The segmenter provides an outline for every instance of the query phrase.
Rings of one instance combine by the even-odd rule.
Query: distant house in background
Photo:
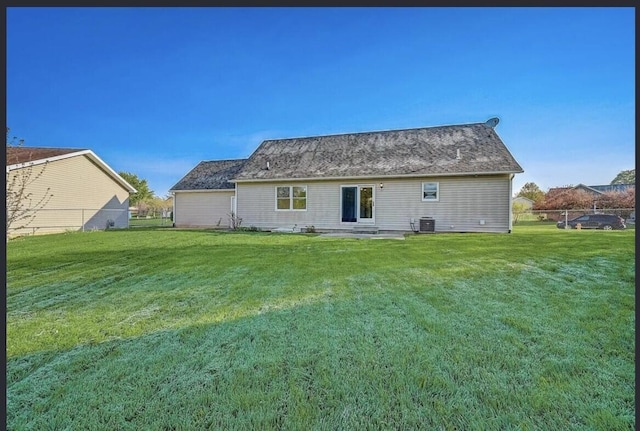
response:
[[[528,198],[522,196],[518,196],[514,198],[513,199],[513,203],[516,204],[522,204],[524,209],[530,210],[532,209],[534,202],[534,201]]]
[[[169,190],[174,196],[174,207],[173,218],[175,226],[184,227],[213,227],[230,228],[231,213],[235,211],[235,185],[228,181],[234,177],[244,165],[247,159],[235,159],[233,160],[205,161],[201,162],[190,171]]]
[[[35,202],[48,192],[52,195],[43,208],[37,211],[34,219],[24,229],[13,229],[9,235],[39,234],[72,231],[128,227],[129,194],[137,191],[89,149],[28,147],[16,146],[6,148],[6,169],[9,178],[31,168],[33,182],[28,185],[26,192],[31,193]]]
[[[302,229],[310,225],[320,231],[348,230],[401,231],[417,230],[423,217],[431,217],[433,231],[466,232],[511,232],[512,178],[523,171],[494,130],[498,118],[481,123],[272,140],[264,141],[248,159],[200,163],[170,190],[175,194],[175,223],[176,227],[197,226],[225,226],[223,214],[232,212],[242,219],[243,225],[266,229]]]
[[[601,193],[609,192],[613,191],[614,192],[623,192],[635,187],[635,184],[612,184],[608,185],[596,185],[586,186],[590,189],[595,190]]]
[[[582,190],[587,192],[596,196],[608,192],[623,192],[635,187],[635,184],[621,184],[599,185],[594,185],[588,186],[581,183],[575,186],[557,187],[549,189],[548,193],[555,193],[560,192],[564,190]]]

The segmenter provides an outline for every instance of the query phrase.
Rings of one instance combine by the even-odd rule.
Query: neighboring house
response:
[[[631,188],[635,188],[635,184],[621,184],[599,185],[594,185],[588,186],[581,183],[579,185],[573,186],[550,188],[548,192],[555,193],[571,190],[582,190],[596,196],[600,195],[604,193],[613,191],[618,192],[623,192]]]
[[[129,194],[136,191],[133,187],[90,150],[86,149],[51,148],[14,146],[6,149],[7,188],[12,176],[31,171],[31,181],[25,191],[32,194],[34,203],[47,194],[51,195],[45,206],[35,212],[35,217],[22,229],[15,229],[24,223],[17,222],[9,234],[14,235],[51,233],[57,232],[128,227]],[[13,209],[7,208],[8,213]]]
[[[174,196],[173,218],[175,226],[182,227],[186,226],[193,227],[217,227],[226,228],[230,227],[230,219],[234,210],[235,192],[235,186],[228,181],[236,175],[247,159],[237,159],[235,160],[205,161],[200,163],[190,171],[175,185],[170,190]]]
[[[532,210],[533,205],[534,201],[528,198],[522,196],[518,196],[514,198],[513,199],[513,203],[516,204],[521,204],[523,205],[523,209],[528,210]]]
[[[311,226],[320,231],[367,229],[383,231],[407,231],[418,228],[420,217],[432,217],[435,231],[464,232],[510,232],[512,184],[514,174],[524,172],[495,131],[496,118],[483,123],[284,139],[264,141],[247,160],[226,161],[236,163],[237,171],[232,173],[212,166],[210,173],[216,180],[211,187],[201,179],[202,188],[198,194],[194,186],[185,186],[179,182],[172,190],[175,194],[175,226],[190,226],[180,219],[180,212],[197,206],[210,213],[213,201],[205,202],[208,193],[219,193],[224,179],[235,185],[235,193],[227,195],[224,205],[229,208],[233,205],[244,226],[253,226],[263,229],[300,229]],[[180,202],[181,189],[194,191],[189,202]],[[200,171],[206,179],[205,168]]]

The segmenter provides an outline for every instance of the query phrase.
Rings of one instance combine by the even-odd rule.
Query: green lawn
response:
[[[30,237],[10,241],[7,246],[7,403],[7,427],[12,430],[411,430],[633,430],[635,426],[635,296],[635,231],[566,231],[534,222],[517,226],[512,234],[457,234],[409,235],[405,241],[331,238],[299,234],[239,233],[144,228]]]
[[[172,227],[173,221],[169,218],[153,217],[155,218],[139,218],[133,217],[129,219],[129,227]]]

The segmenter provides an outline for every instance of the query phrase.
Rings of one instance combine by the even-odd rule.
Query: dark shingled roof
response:
[[[6,146],[6,166],[7,166],[40,160],[72,153],[83,151],[83,149],[57,148],[34,147],[14,146]]]
[[[249,158],[243,168],[233,179],[238,181],[322,178],[455,175],[464,174],[517,173],[524,172],[492,127],[485,123],[471,124],[321,136],[264,141]]]
[[[219,190],[234,189],[234,184],[227,181],[234,177],[242,167],[247,159],[234,159],[232,160],[202,161],[198,164],[169,190],[175,191],[186,190]]]

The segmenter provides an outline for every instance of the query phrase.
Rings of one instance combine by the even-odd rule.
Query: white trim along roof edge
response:
[[[57,156],[40,159],[28,162],[15,164],[6,166],[6,172],[26,167],[38,165],[78,156],[85,155],[90,159],[99,165],[102,169],[122,186],[131,193],[135,193],[138,191],[101,159],[91,150],[81,150],[79,151],[65,154]]]
[[[170,189],[169,192],[172,193],[196,193],[225,192],[235,192],[235,188],[229,188],[225,189],[188,189],[180,190]]]

